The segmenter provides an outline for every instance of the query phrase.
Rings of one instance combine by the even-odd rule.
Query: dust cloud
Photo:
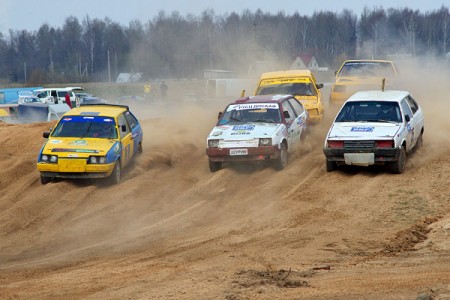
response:
[[[384,257],[387,241],[427,216],[448,217],[449,136],[447,132],[450,127],[448,73],[440,64],[414,62],[400,66],[403,81],[425,112],[424,147],[410,156],[405,174],[395,175],[380,169],[356,169],[326,173],[322,148],[324,138],[336,112],[329,108],[323,122],[312,127],[307,138],[290,154],[288,166],[280,173],[269,166],[254,168],[227,167],[216,173],[209,172],[205,151],[207,135],[216,122],[218,112],[234,99],[210,99],[199,101],[170,100],[166,103],[128,103],[142,123],[144,134],[144,152],[124,171],[122,183],[111,187],[95,180],[60,180],[41,186],[35,165],[37,154],[43,142],[42,132],[51,127],[52,123],[20,124],[15,125],[0,123],[0,142],[2,146],[0,212],[0,296],[25,298],[122,298],[126,296],[137,298],[249,298],[261,294],[266,298],[282,297],[328,298],[331,294],[361,298],[371,288],[373,297],[389,295],[410,298],[428,287],[445,293],[440,284],[450,270],[442,249],[431,252],[424,246],[415,253],[396,253],[397,257]],[[304,274],[302,287],[286,289],[279,286],[263,286],[244,275],[292,269],[292,276]],[[176,82],[170,82],[174,94],[183,94],[182,88],[177,91]],[[324,103],[328,101],[329,84],[323,90]],[[410,265],[418,266],[415,274],[411,274]],[[430,268],[433,272],[420,276]]]

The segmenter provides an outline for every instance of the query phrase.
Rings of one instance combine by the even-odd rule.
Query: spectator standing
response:
[[[65,101],[67,105],[71,108],[72,108],[72,106],[69,92],[66,92],[65,97]]]
[[[144,92],[145,98],[150,98],[151,87],[150,83],[146,83],[144,86]]]
[[[168,87],[164,80],[163,80],[160,86],[161,97],[163,101],[166,101],[167,99],[167,95]]]

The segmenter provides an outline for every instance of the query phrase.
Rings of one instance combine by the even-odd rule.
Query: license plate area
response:
[[[86,164],[86,159],[60,159],[58,163],[60,172],[85,172]]]
[[[373,165],[375,162],[375,157],[374,153],[345,153],[344,156],[345,164],[350,165],[355,165],[364,166]]]
[[[248,154],[248,150],[247,148],[244,148],[240,149],[230,149],[230,156],[249,155]]]

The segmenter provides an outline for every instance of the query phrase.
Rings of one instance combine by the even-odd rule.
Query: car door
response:
[[[300,140],[301,130],[301,129],[297,121],[298,116],[296,114],[294,110],[287,100],[286,100],[281,103],[281,105],[287,129],[288,137],[288,145],[289,147],[294,144],[298,141]]]
[[[122,114],[118,117],[118,121],[120,137],[122,149],[121,156],[121,160],[122,166],[124,166],[129,163],[132,157],[134,149],[132,134],[131,130],[126,120],[125,116]]]
[[[300,138],[301,138],[305,131],[307,124],[307,111],[299,101],[294,98],[291,98],[288,100],[291,105],[293,108],[297,116],[296,121],[298,123],[300,132]]]
[[[128,111],[124,113],[124,115],[131,130],[133,142],[133,155],[135,155],[138,151],[142,151],[141,146],[142,138],[142,130],[138,121],[134,115],[130,112]]]
[[[410,106],[405,97],[401,102],[401,105],[406,124],[407,133],[406,140],[406,151],[409,151],[415,144],[417,137],[420,133],[421,132],[416,132],[416,120],[414,117],[414,115]],[[406,120],[407,116],[409,119],[409,121]]]

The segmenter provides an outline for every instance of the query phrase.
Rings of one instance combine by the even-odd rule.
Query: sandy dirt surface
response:
[[[35,163],[39,149],[44,141],[41,134],[53,124],[47,123],[15,125],[0,123],[0,175],[0,299],[450,299],[450,98],[445,80],[439,88],[418,91],[416,98],[425,111],[426,123],[423,148],[408,156],[406,171],[401,175],[392,174],[380,167],[358,168],[343,168],[331,173],[326,172],[322,144],[337,109],[327,107],[327,116],[323,123],[314,127],[307,139],[292,152],[287,169],[279,172],[264,166],[229,166],[215,173],[209,172],[205,150],[206,137],[215,122],[217,113],[225,104],[220,101],[206,104],[193,102],[163,106],[159,104],[133,106],[144,127],[144,153],[125,171],[123,181],[114,187],[95,181],[60,180],[41,186]]]

